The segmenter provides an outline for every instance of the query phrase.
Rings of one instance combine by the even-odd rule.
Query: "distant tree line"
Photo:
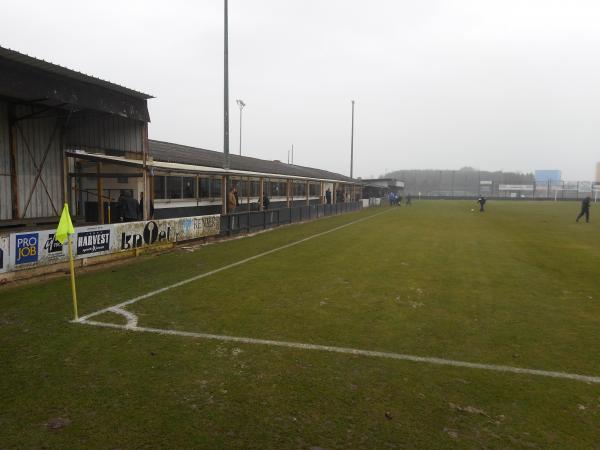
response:
[[[534,174],[526,173],[495,171],[480,171],[470,167],[464,167],[458,170],[399,170],[388,173],[380,178],[394,178],[405,183],[405,191],[415,194],[422,193],[422,195],[444,195],[465,196],[478,195],[482,192],[481,187],[481,181],[492,182],[493,189],[497,191],[499,184],[526,185],[534,184]],[[483,192],[489,191],[486,187]]]

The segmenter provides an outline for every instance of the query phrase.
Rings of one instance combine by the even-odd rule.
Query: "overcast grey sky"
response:
[[[346,174],[349,170],[351,99],[356,99],[355,176],[378,176],[386,170],[423,168],[456,169],[466,165],[488,170],[562,169],[564,179],[593,179],[595,161],[600,161],[600,1],[507,0],[406,1],[396,0],[230,0],[230,48],[231,152],[238,152],[239,115],[234,99],[241,98],[248,104],[244,111],[243,154],[286,161],[288,148],[294,143],[297,164],[319,167]],[[4,19],[0,28],[1,45],[154,95],[156,99],[150,100],[151,138],[219,150],[223,149],[223,0],[174,1],[0,1]]]

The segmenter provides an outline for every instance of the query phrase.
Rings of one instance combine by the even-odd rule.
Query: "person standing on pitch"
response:
[[[485,197],[481,196],[482,197],[479,197],[477,201],[480,205],[480,212],[484,212],[484,206],[486,202],[487,201]]]
[[[407,193],[406,200],[406,206],[410,206],[412,203],[412,197],[410,193]]]
[[[581,207],[581,211],[577,217],[576,222],[579,222],[579,219],[585,215],[586,221],[586,223],[589,222],[589,210],[590,206],[591,198],[590,196],[586,196],[582,201]]]

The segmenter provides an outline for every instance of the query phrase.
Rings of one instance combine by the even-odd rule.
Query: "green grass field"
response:
[[[572,379],[343,353],[199,337],[193,333],[338,347],[600,377],[600,264],[599,223],[592,207],[592,224],[575,223],[578,203],[488,202],[486,213],[471,212],[475,202],[421,201],[411,207],[373,209],[286,227],[247,238],[141,257],[130,263],[78,275],[80,313],[85,316],[147,293],[275,249],[279,250],[140,300],[123,308],[138,319],[137,329],[108,328],[72,322],[68,278],[0,290],[0,448],[312,448],[600,448],[600,383]],[[128,321],[123,314],[104,312],[88,319],[122,327]],[[146,329],[167,330],[176,334],[159,334]]]

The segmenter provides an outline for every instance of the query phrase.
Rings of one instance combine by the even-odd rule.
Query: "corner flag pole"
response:
[[[74,262],[72,248],[72,240],[70,235],[68,238],[68,250],[70,265],[70,276],[73,306],[74,316],[74,320],[78,320],[78,310],[76,290],[75,277],[74,266]]]
[[[74,320],[78,320],[78,313],[75,278],[74,265],[74,261],[72,249],[72,241],[71,236],[75,233],[70,216],[69,211],[68,204],[65,202],[56,232],[55,237],[63,246],[67,240],[68,242],[68,252],[70,267],[70,272],[72,296],[74,315]]]

